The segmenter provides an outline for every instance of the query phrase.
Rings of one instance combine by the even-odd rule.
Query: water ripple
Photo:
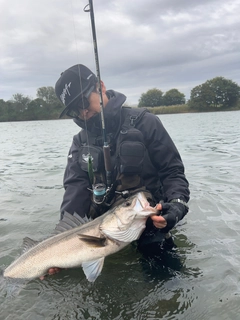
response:
[[[240,293],[239,275],[240,255],[239,183],[240,179],[239,161],[240,149],[240,112],[221,112],[201,114],[167,115],[160,117],[177,146],[183,159],[191,190],[190,210],[184,221],[173,231],[177,248],[162,256],[147,258],[140,255],[133,246],[129,246],[121,252],[106,259],[102,273],[93,285],[88,283],[81,269],[66,270],[43,281],[37,279],[15,289],[0,276],[0,319],[14,320],[36,319],[61,320],[65,319],[154,320],[160,319],[173,320],[215,320],[236,319],[240,311],[239,301]],[[61,121],[44,121],[13,123],[0,123],[1,128],[0,187],[1,194],[0,233],[1,244],[0,259],[0,268],[3,269],[20,254],[22,238],[28,236],[39,240],[52,232],[59,217],[59,208],[63,194],[62,177],[72,136],[78,132],[78,128],[68,120]]]

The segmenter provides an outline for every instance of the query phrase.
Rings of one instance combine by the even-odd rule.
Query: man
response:
[[[163,239],[169,236],[169,231],[188,213],[189,188],[184,172],[184,167],[180,156],[173,142],[158,117],[143,109],[134,109],[123,107],[126,97],[122,94],[112,90],[107,90],[103,82],[101,82],[101,89],[106,132],[110,147],[111,171],[113,190],[107,204],[100,204],[93,201],[92,184],[102,185],[106,184],[106,176],[102,159],[102,147],[103,147],[100,98],[98,82],[94,73],[83,65],[78,64],[68,69],[62,73],[56,84],[55,89],[56,94],[65,107],[59,118],[65,116],[72,117],[74,122],[83,130],[74,136],[68,157],[68,161],[64,176],[65,193],[61,207],[61,216],[63,217],[65,211],[72,214],[76,213],[83,217],[87,215],[95,218],[123,199],[128,194],[132,194],[137,190],[145,190],[150,193],[149,199],[152,205],[156,205],[161,215],[152,216],[148,220],[146,229],[139,241],[139,248],[157,243],[164,243]],[[89,153],[93,156],[94,177],[91,183],[86,157]]]

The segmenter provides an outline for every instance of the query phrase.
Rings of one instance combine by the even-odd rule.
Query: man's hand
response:
[[[153,223],[156,228],[160,228],[162,232],[166,233],[174,227],[177,223],[179,221],[185,216],[188,211],[188,209],[184,204],[177,202],[176,202],[169,203],[157,204],[155,208],[159,211],[161,211],[161,215],[159,216],[157,215],[151,216]]]
[[[167,226],[167,222],[163,216],[159,215],[154,215],[150,217],[153,221],[153,225],[157,228],[161,228],[160,229],[165,227]],[[160,212],[162,211],[162,203],[161,205],[160,203],[156,205],[155,208],[156,209]]]
[[[50,275],[56,274],[57,273],[61,271],[61,269],[56,267],[55,268],[51,268],[49,269],[47,274]],[[40,280],[44,280],[45,276],[41,276],[40,279]]]

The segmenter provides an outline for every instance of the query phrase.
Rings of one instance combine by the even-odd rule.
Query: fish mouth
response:
[[[134,209],[141,215],[148,216],[153,215],[157,213],[157,211],[154,207],[150,206],[149,202],[148,202],[144,193],[140,192],[135,200]]]

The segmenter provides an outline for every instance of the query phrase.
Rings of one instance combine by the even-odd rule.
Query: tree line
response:
[[[7,101],[0,99],[0,121],[21,121],[38,120],[42,120],[57,119],[63,107],[61,103],[58,99],[55,93],[54,88],[49,86],[50,87],[42,87],[37,90],[37,98],[33,100],[26,96],[20,93],[14,94],[11,100]]]
[[[154,88],[149,90],[145,93],[142,93],[142,94],[139,100],[138,107],[152,107],[161,106],[180,105],[185,104],[185,95],[177,90],[175,88],[168,91],[164,94],[163,93],[160,89]]]
[[[237,83],[223,77],[215,77],[214,79],[208,80],[204,83],[193,88],[191,91],[190,99],[187,102],[188,106],[193,109],[199,111],[219,109],[224,109],[236,107],[240,99],[240,88]],[[172,89],[163,94],[163,92],[157,88],[153,88],[142,94],[139,100],[138,107],[151,107],[168,106],[181,105],[186,104],[185,95],[176,89]]]
[[[191,91],[190,99],[186,102],[185,95],[175,88],[163,93],[160,89],[154,88],[142,94],[139,100],[138,107],[153,107],[187,105],[190,109],[198,111],[228,109],[236,107],[240,100],[240,88],[237,83],[223,77],[216,77],[204,83],[193,88]],[[14,94],[11,100],[7,101],[0,99],[0,122],[7,121],[18,121],[58,119],[60,113],[63,108],[63,106],[56,95],[53,87],[42,87],[37,90],[37,98],[32,100],[32,99],[19,93]]]

